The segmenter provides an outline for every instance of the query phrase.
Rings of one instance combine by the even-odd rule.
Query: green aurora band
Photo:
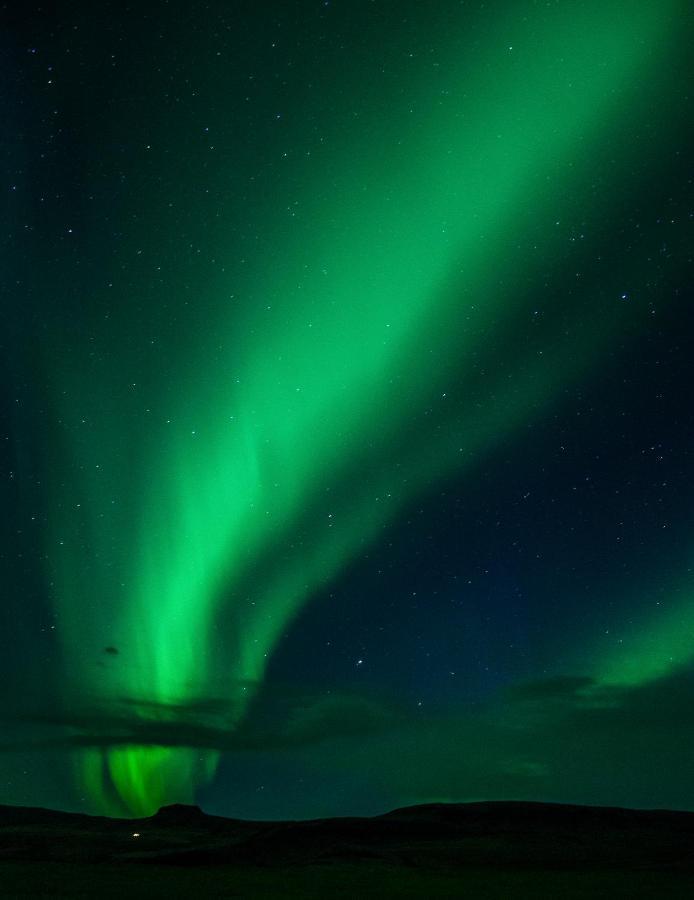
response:
[[[124,703],[143,721],[173,722],[196,698],[225,695],[229,703],[213,722],[233,731],[248,709],[274,647],[298,611],[432,483],[467,467],[554,401],[574,379],[590,370],[623,326],[624,308],[600,299],[591,285],[569,310],[560,296],[546,318],[538,347],[516,347],[514,326],[527,311],[527,297],[542,274],[526,243],[540,222],[608,213],[610,192],[591,193],[588,158],[599,153],[605,132],[615,141],[666,62],[667,27],[677,5],[664,3],[569,5],[538,22],[517,10],[499,18],[475,67],[456,57],[455,41],[442,57],[449,93],[432,103],[427,84],[409,86],[422,100],[414,116],[384,90],[364,128],[323,165],[298,163],[277,197],[277,209],[297,209],[289,230],[269,208],[258,210],[257,230],[268,235],[271,257],[251,251],[242,267],[229,258],[214,285],[199,284],[199,330],[187,344],[173,322],[161,321],[163,354],[150,366],[129,350],[127,322],[107,324],[92,340],[103,352],[90,360],[58,346],[46,351],[56,387],[63,478],[55,484],[47,549],[64,646],[65,704]],[[192,800],[196,787],[213,777],[219,753],[212,748],[140,745],[116,734],[111,745],[76,753],[77,775],[96,808],[106,813],[149,814],[165,802]],[[543,256],[567,254],[566,231],[542,228]],[[445,412],[451,384],[470,393],[465,416]],[[170,317],[170,299],[153,297],[149,314],[154,322]],[[154,235],[146,253],[165,254]],[[493,367],[501,346],[510,362]],[[620,146],[628,173],[630,146]],[[619,295],[618,272],[607,287]]]

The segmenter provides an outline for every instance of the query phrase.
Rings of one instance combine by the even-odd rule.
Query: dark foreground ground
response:
[[[505,802],[411,807],[373,818],[352,818],[294,822],[248,822],[207,816],[195,807],[168,807],[149,819],[119,820],[0,806],[0,897],[132,898],[229,897],[256,898],[354,898],[371,897],[434,898],[612,898],[694,898],[694,813],[632,810]]]

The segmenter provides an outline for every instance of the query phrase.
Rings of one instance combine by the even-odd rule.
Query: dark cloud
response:
[[[522,799],[548,799],[599,804],[688,807],[694,802],[694,775],[689,758],[691,742],[694,738],[694,670],[685,667],[663,678],[639,685],[606,685],[584,676],[554,678],[520,685],[506,692],[478,716],[451,716],[430,722],[427,735],[413,735],[405,757],[399,753],[400,765],[390,768],[396,791],[409,790],[414,803],[435,796],[465,799],[499,797]],[[423,758],[436,758],[435,770],[421,765]],[[384,772],[387,749],[382,747]],[[668,777],[670,773],[681,773],[679,778]]]
[[[261,688],[240,724],[232,726],[230,717],[236,701],[218,697],[202,697],[168,704],[125,697],[108,705],[86,704],[80,709],[25,712],[16,708],[9,724],[15,728],[23,724],[33,729],[31,739],[3,742],[0,750],[43,750],[132,745],[209,748],[231,755],[258,753],[301,753],[302,764],[323,771],[346,771],[399,801],[465,800],[489,798],[542,799],[621,805],[685,807],[694,801],[694,774],[689,783],[663,778],[663,771],[690,772],[689,751],[694,735],[694,672],[685,669],[640,686],[604,685],[586,676],[569,676],[519,684],[487,704],[414,715],[388,699],[347,693],[319,694],[293,686],[271,685]]]
[[[588,692],[595,689],[597,683],[593,678],[582,676],[560,676],[519,684],[508,689],[507,695],[511,701],[529,701],[564,700],[583,696]]]
[[[284,733],[288,740],[299,744],[316,742],[328,739],[356,737],[390,730],[404,721],[401,713],[395,709],[373,700],[355,696],[342,695],[319,700],[296,712],[285,728]]]
[[[240,751],[279,751],[342,738],[356,738],[391,728],[403,716],[396,710],[374,700],[343,694],[326,697],[300,693],[294,688],[285,690],[277,688],[270,699],[258,703],[257,712],[235,726],[237,700],[217,697],[201,698],[169,703],[125,697],[108,704],[86,703],[80,708],[25,711],[16,710],[5,718],[16,725],[23,724],[58,729],[61,733],[37,740],[0,743],[0,752],[22,749],[100,747],[132,745],[145,746],[195,747],[229,752]]]

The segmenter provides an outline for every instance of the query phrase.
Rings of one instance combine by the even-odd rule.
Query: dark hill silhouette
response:
[[[461,804],[428,804],[398,809],[379,816],[277,822],[236,820],[207,815],[199,807],[177,804],[160,809],[154,816],[138,819],[117,819],[49,810],[0,806],[0,867],[7,871],[38,872],[66,865],[71,879],[117,868],[110,882],[134,896],[158,896],[151,885],[144,894],[136,893],[144,879],[185,878],[194,883],[197,877],[220,881],[258,878],[278,880],[274,888],[287,896],[314,896],[306,884],[299,895],[286,886],[294,878],[323,877],[325,893],[333,893],[340,879],[376,879],[371,895],[371,880],[354,887],[354,896],[390,895],[378,878],[408,879],[408,884],[423,880],[422,895],[438,896],[432,885],[439,879],[509,878],[535,879],[535,892],[527,895],[542,897],[541,884],[552,878],[568,879],[551,890],[570,899],[578,876],[629,879],[629,895],[637,898],[650,877],[658,879],[657,895],[679,896],[661,888],[663,880],[687,886],[682,896],[694,895],[694,813],[662,810],[637,810],[523,802],[488,802]],[[76,881],[65,896],[81,896]],[[526,896],[512,885],[504,889],[518,896]],[[218,884],[213,895],[225,896]]]
[[[203,812],[201,808],[195,805],[179,804],[173,804],[161,808],[149,821],[153,822],[159,827],[186,827],[208,829],[221,823],[235,821],[229,819],[209,815]]]

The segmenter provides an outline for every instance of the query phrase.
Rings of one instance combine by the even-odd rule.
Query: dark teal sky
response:
[[[0,802],[147,815],[163,803],[195,800],[211,812],[250,817],[362,814],[428,800],[515,799],[694,808],[691,766],[694,616],[692,576],[691,253],[690,25],[682,2],[432,3],[332,2],[51,5],[4,10],[3,279],[0,386],[2,542]]]

